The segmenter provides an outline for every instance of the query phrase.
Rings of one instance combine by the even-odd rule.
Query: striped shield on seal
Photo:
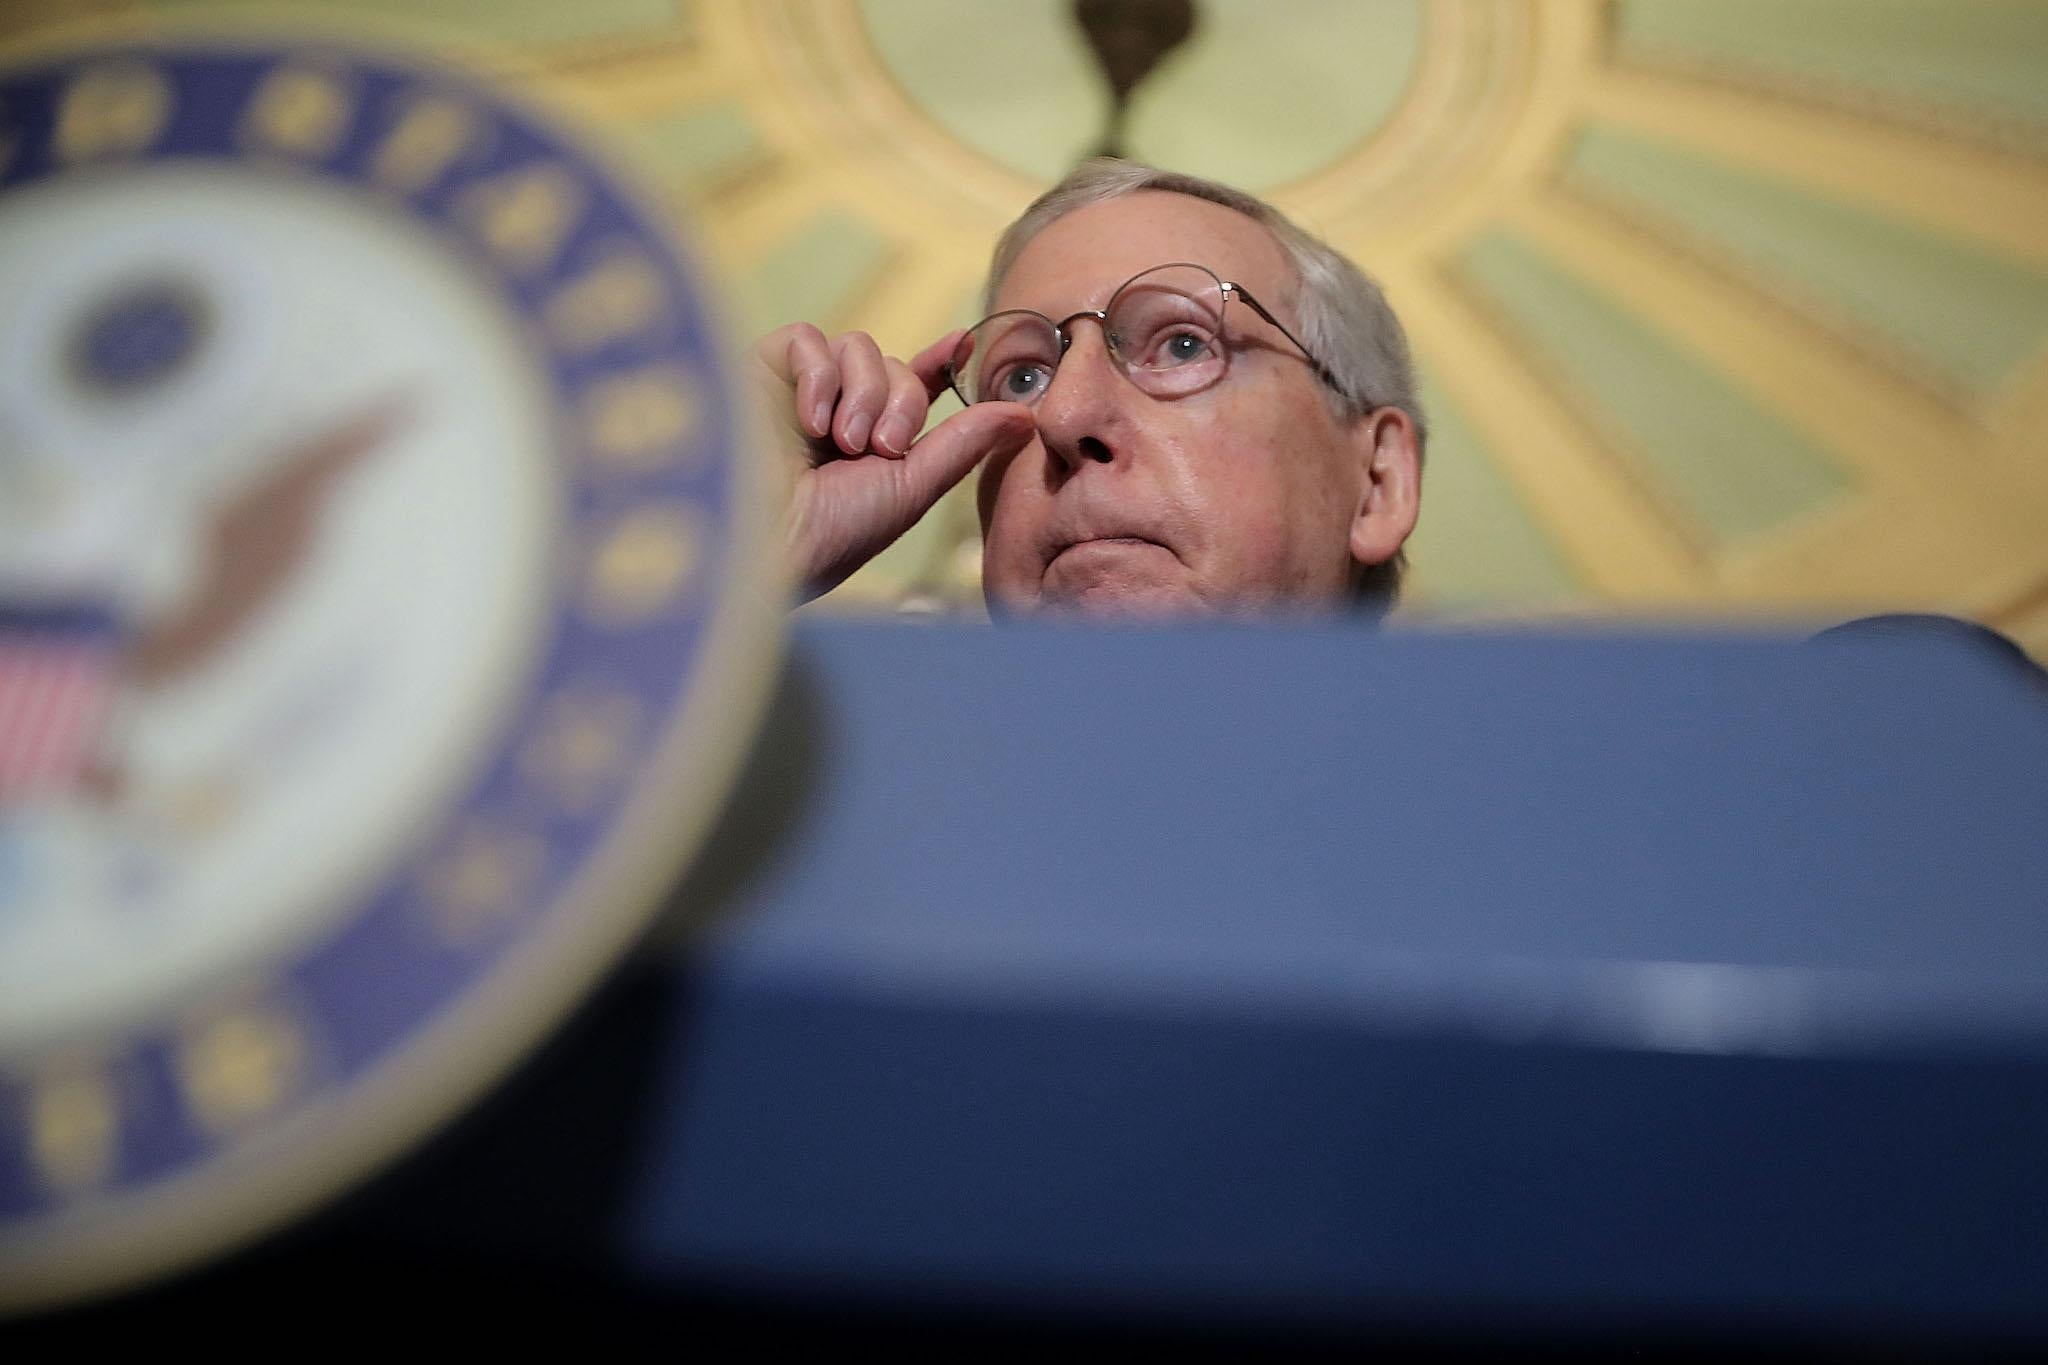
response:
[[[63,796],[85,781],[98,754],[104,721],[113,696],[118,655],[117,626],[111,613],[99,607],[0,607],[0,808]]]

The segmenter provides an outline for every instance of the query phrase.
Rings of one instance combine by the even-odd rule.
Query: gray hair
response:
[[[1080,207],[1146,190],[1183,194],[1234,209],[1264,226],[1291,262],[1298,284],[1291,302],[1301,341],[1328,369],[1336,382],[1328,396],[1332,409],[1342,419],[1360,418],[1378,407],[1395,407],[1409,415],[1415,429],[1418,460],[1426,445],[1426,420],[1417,392],[1413,362],[1405,332],[1377,283],[1355,264],[1254,196],[1217,182],[1117,158],[1100,157],[1085,162],[1036,199],[1005,231],[994,248],[982,309],[991,312],[999,285],[1030,241],[1053,222]],[[1404,552],[1362,572],[1356,583],[1356,596],[1383,609],[1394,601],[1406,563]]]

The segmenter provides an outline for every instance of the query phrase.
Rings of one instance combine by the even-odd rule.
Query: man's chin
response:
[[[1183,583],[1161,580],[1107,580],[1084,582],[1042,592],[1029,609],[1040,616],[1108,621],[1157,621],[1211,615],[1215,609]]]
[[[1153,621],[1211,615],[1215,608],[1194,588],[1187,565],[1171,549],[1154,542],[1129,539],[1080,543],[1054,556],[1033,581],[1005,585],[999,581],[988,582],[988,604],[993,616]]]

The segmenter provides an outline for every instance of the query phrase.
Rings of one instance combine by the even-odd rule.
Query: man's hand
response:
[[[1032,438],[1035,428],[1029,408],[1009,403],[973,404],[917,438],[931,402],[946,390],[945,364],[962,333],[948,333],[907,363],[884,355],[867,333],[850,332],[829,340],[811,323],[794,323],[771,332],[756,345],[771,416],[783,445],[797,454],[798,466],[788,521],[788,539],[801,596],[805,601],[831,589],[911,527],[939,498],[985,458],[1010,458]]]

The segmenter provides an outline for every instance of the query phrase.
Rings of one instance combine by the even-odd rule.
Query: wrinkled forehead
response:
[[[1223,205],[1171,191],[1141,191],[1080,207],[1054,221],[1030,240],[998,285],[993,308],[1029,308],[1055,318],[1102,307],[1116,288],[1135,274],[1161,264],[1183,261],[1207,266],[1223,279],[1237,282],[1273,306],[1285,306],[1294,296],[1294,273],[1284,252],[1262,223]]]

